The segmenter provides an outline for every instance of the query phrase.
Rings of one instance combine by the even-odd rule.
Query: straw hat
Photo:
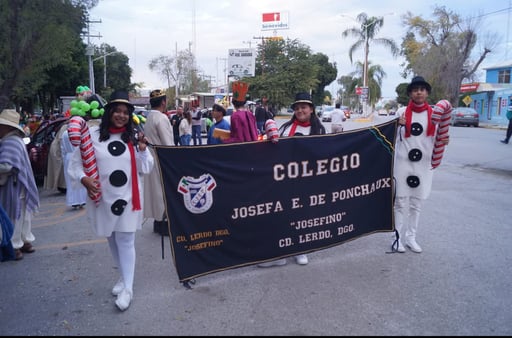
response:
[[[4,109],[0,114],[0,125],[5,125],[20,130],[24,135],[25,133],[21,126],[19,125],[20,117],[19,113],[16,110],[12,109]]]

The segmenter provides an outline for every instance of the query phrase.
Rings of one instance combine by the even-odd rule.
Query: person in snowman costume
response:
[[[73,154],[69,168],[68,173],[73,180],[81,183],[88,191],[87,206],[87,216],[96,235],[106,237],[115,263],[119,267],[120,277],[111,292],[117,297],[115,304],[122,312],[128,308],[133,298],[133,286],[136,254],[135,249],[135,231],[141,229],[143,221],[143,175],[149,173],[155,164],[151,152],[147,150],[147,140],[142,132],[136,133],[132,118],[134,107],[129,101],[128,93],[124,91],[113,91],[99,126],[91,126],[88,130],[90,137],[82,137],[82,142],[89,140],[92,150],[93,161],[97,169],[98,179],[87,175],[84,167],[83,156],[88,147],[78,147]]]

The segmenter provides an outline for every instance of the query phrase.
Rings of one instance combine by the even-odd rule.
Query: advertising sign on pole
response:
[[[228,76],[241,78],[255,75],[255,64],[256,54],[255,49],[246,48],[244,49],[229,49],[228,54]]]
[[[289,29],[289,15],[287,11],[283,12],[262,13],[262,25],[261,30],[268,30]]]

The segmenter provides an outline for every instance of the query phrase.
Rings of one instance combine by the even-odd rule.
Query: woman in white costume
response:
[[[106,237],[114,260],[120,270],[121,275],[111,292],[117,296],[115,303],[120,310],[125,311],[129,306],[133,296],[133,285],[135,265],[135,231],[140,229],[143,221],[143,174],[147,174],[152,170],[154,163],[153,157],[147,149],[145,137],[142,133],[135,135],[132,117],[134,107],[129,101],[128,93],[123,91],[113,92],[107,105],[99,127],[92,126],[89,131],[95,158],[99,179],[95,179],[86,175],[82,162],[81,151],[75,151],[68,172],[73,179],[81,182],[88,192],[87,207],[87,215],[96,235]],[[97,204],[92,198],[101,194]],[[68,132],[72,138],[71,120]]]

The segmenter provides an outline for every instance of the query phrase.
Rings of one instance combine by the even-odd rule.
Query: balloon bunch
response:
[[[85,101],[81,100],[72,100],[70,104],[71,108],[71,116],[78,116],[85,117],[90,111],[90,116],[95,119],[103,115],[104,113],[104,109],[102,106],[100,109],[100,104],[98,101],[94,100],[89,103]]]
[[[134,113],[132,117],[133,122],[137,125],[144,124],[146,122],[146,118],[141,114],[136,114]]]
[[[86,100],[90,95],[91,97],[92,93],[91,89],[87,86],[80,86],[82,85],[76,87],[75,93],[78,100]]]
[[[88,114],[94,119],[101,117],[104,113],[104,109],[98,100],[97,95],[93,94],[89,87],[80,85],[76,87],[75,93],[76,95],[76,99],[70,102],[70,114],[73,116],[79,116],[83,117]]]

